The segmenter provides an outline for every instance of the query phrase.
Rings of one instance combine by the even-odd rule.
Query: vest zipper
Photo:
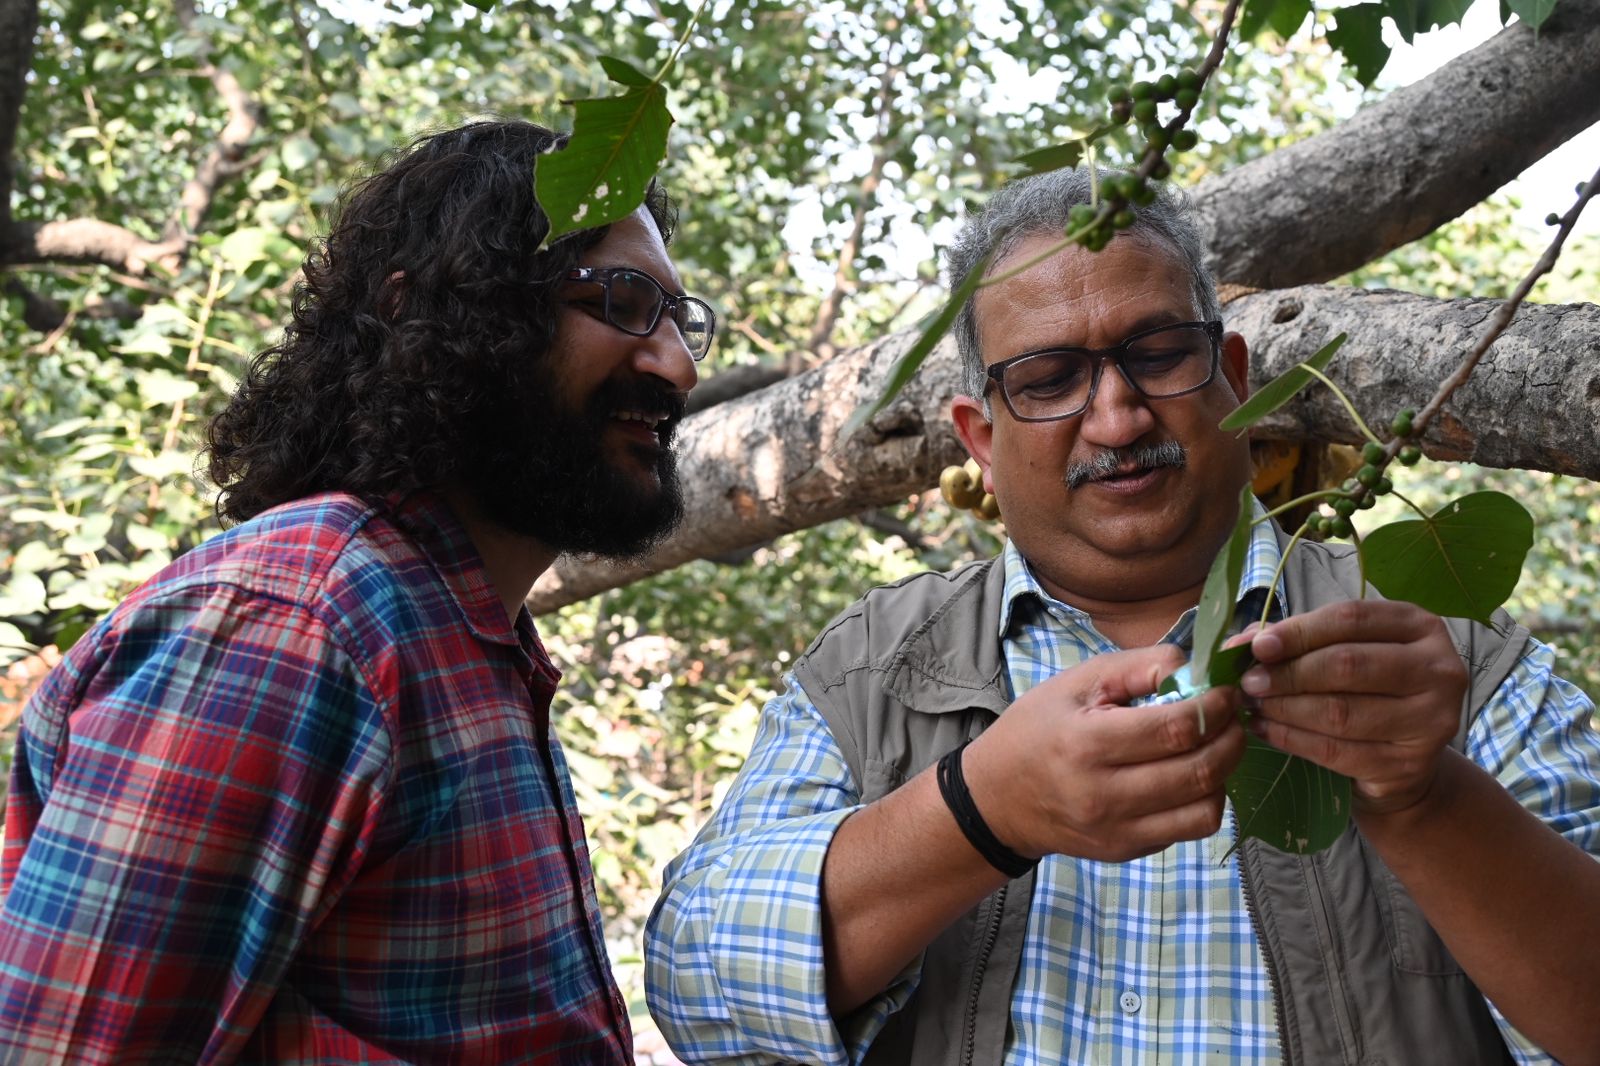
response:
[[[971,989],[964,1020],[962,1066],[972,1066],[975,1054],[976,1024],[980,993],[989,956],[998,937],[1003,916],[1006,897],[1009,887],[1009,882],[997,890],[992,898],[993,904],[980,944],[974,967]]]
[[[1238,861],[1242,893],[1247,915],[1260,943],[1271,991],[1274,1022],[1279,1038],[1283,1066],[1293,1066],[1294,1057],[1285,1033],[1282,1006],[1282,986],[1275,958],[1270,950],[1257,906],[1243,840],[1239,839],[1239,824],[1237,812],[1230,803],[1229,807],[1238,847]]]

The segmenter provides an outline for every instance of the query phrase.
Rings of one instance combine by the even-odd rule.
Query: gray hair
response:
[[[1088,168],[1070,168],[1013,180],[996,191],[979,214],[968,221],[946,253],[946,270],[952,290],[985,255],[991,270],[1025,239],[1040,234],[1066,234],[1069,211],[1076,205],[1091,202],[1091,183]],[[1134,208],[1137,220],[1117,237],[1131,237],[1170,251],[1192,276],[1194,303],[1202,320],[1221,319],[1221,306],[1214,279],[1206,263],[1204,244],[1188,197],[1182,191],[1160,183],[1152,183],[1157,198],[1149,205]],[[982,397],[986,376],[978,342],[974,295],[967,300],[955,320],[954,332],[962,361],[964,392],[975,398]],[[1096,178],[1101,184],[1121,172],[1099,167]]]

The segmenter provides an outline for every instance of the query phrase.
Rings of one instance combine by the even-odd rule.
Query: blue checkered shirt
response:
[[[839,1029],[825,1005],[820,893],[823,859],[837,826],[860,805],[860,793],[821,715],[791,675],[787,691],[766,706],[748,762],[695,842],[666,869],[664,890],[647,931],[647,995],[652,1015],[684,1061],[859,1063],[888,1017],[906,1003],[919,980],[919,960]],[[1006,1066],[1195,1062],[1257,1065],[1282,1059],[1274,1007],[1261,948],[1244,906],[1236,856],[1223,860],[1235,840],[1234,821],[1226,816],[1220,833],[1126,863],[1104,863],[1052,855],[1039,864],[1019,973],[1013,989]],[[1590,853],[1600,854],[1600,746],[1588,698],[1552,673],[1553,652],[1536,641],[1471,727],[1465,752],[1550,826]],[[1083,613],[1047,595],[1013,546],[1005,550],[1006,592],[999,633],[1014,694],[1098,654],[1116,650]],[[1281,555],[1269,522],[1256,527],[1240,588],[1239,621],[1258,617]],[[1553,1062],[1495,1013],[1519,1063]],[[1191,609],[1163,639],[1188,645],[1194,623]]]

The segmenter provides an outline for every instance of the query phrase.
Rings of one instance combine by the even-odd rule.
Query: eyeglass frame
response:
[[[1055,346],[1031,350],[995,363],[986,368],[985,398],[991,383],[998,386],[1003,402],[1014,419],[1023,422],[1049,422],[1077,416],[1087,410],[1094,400],[1105,364],[1112,361],[1123,378],[1135,392],[1146,399],[1161,400],[1176,398],[1204,389],[1215,380],[1220,358],[1221,341],[1224,331],[1221,319],[1172,323],[1135,332],[1115,346],[1097,349],[1073,346]],[[1045,416],[1025,416],[1018,413],[1004,384],[1004,374],[1008,368],[1030,358],[1060,353],[1080,353],[1092,359],[1090,388],[1083,404],[1070,412]],[[1165,331],[1200,326],[1210,341],[1211,355],[1207,376],[1199,383],[1176,392],[1157,396],[1149,394],[1133,377],[1126,365],[1129,344],[1144,337]]]
[[[685,303],[699,304],[707,314],[706,346],[704,350],[696,354],[685,335],[683,339],[693,362],[701,362],[709,353],[716,333],[716,312],[706,301],[689,295],[674,295],[649,273],[641,268],[625,266],[575,267],[568,272],[565,281],[600,285],[605,293],[601,318],[606,324],[630,336],[647,337],[652,335],[659,326],[665,312],[675,312],[678,305]],[[614,276],[621,271],[638,275],[649,281],[656,289],[660,297],[654,316],[648,328],[638,331],[622,325],[613,318],[611,310],[611,283]]]

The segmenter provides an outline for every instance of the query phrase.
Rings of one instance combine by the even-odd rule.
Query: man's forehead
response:
[[[1058,344],[1112,344],[1121,337],[1094,339],[1099,327],[1126,332],[1165,322],[1191,320],[1197,313],[1192,275],[1175,251],[1159,243],[1121,234],[1101,252],[1091,252],[1074,244],[1061,249],[1061,235],[1051,232],[1025,237],[1011,246],[1001,260],[991,266],[974,302],[975,326],[986,363],[1034,347]]]

